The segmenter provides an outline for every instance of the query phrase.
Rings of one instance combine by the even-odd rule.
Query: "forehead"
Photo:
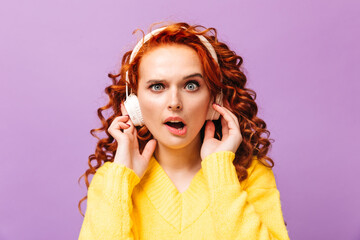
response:
[[[200,58],[195,50],[188,46],[177,44],[172,45],[165,45],[159,46],[146,53],[142,58],[140,62],[139,69],[139,80],[146,78],[181,78],[186,75],[186,76],[191,74],[198,73],[202,74],[202,64]]]

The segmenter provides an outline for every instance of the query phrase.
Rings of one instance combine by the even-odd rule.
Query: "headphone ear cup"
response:
[[[137,96],[134,94],[130,94],[124,103],[125,108],[128,113],[131,120],[135,126],[140,126],[144,125],[144,123],[141,111],[139,102]]]
[[[220,113],[213,109],[212,104],[215,103],[219,104],[221,107],[223,104],[223,94],[222,92],[216,96],[215,101],[210,103],[209,108],[207,115],[206,121],[207,120],[218,120],[220,116]]]

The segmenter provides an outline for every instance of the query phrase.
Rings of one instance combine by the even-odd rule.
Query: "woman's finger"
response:
[[[134,126],[133,129],[133,134],[134,148],[135,149],[139,152],[139,146],[137,136],[137,130]]]
[[[223,138],[228,136],[229,132],[229,130],[228,125],[226,121],[222,116],[221,120],[222,130],[222,134]]]
[[[204,136],[204,140],[202,141],[206,141],[208,139],[214,138],[215,131],[215,127],[214,123],[210,120],[209,120],[206,122]]]
[[[226,120],[229,131],[238,129],[239,127],[237,119],[230,115],[232,114],[231,111],[227,110],[227,109],[216,104],[213,104],[213,108],[220,113],[222,117]]]
[[[122,101],[121,104],[121,109],[122,115],[128,115],[128,112],[127,112],[125,107]]]
[[[129,128],[124,130],[124,133],[128,133],[133,134],[133,131],[135,127],[134,126],[134,125],[131,120],[129,116],[129,118],[128,121],[126,123],[131,126]],[[128,115],[128,114],[124,105],[122,101],[121,104],[121,111],[123,115]]]
[[[228,113],[232,118],[235,123],[238,127],[239,129],[240,126],[239,121],[235,114],[231,111],[229,109],[225,108],[225,111],[228,112]]]
[[[158,142],[154,139],[151,140],[146,143],[146,144],[142,153],[142,156],[147,160],[149,160],[153,154],[153,153],[155,150],[157,143]]]
[[[116,121],[114,120],[108,129],[109,134],[113,137],[118,141],[120,140],[122,133],[123,135],[123,130],[127,129],[131,126],[125,123],[120,121]]]
[[[119,116],[114,119],[114,120],[121,121],[125,122],[128,121],[129,117],[129,115],[121,115],[123,116]]]
[[[234,121],[238,124],[236,125],[239,125],[239,121],[236,115],[230,110],[231,108],[229,102],[225,99],[224,99],[223,103],[225,110],[229,112],[229,114],[233,117]]]
[[[130,116],[119,116],[115,118],[114,119],[109,127],[109,128],[113,129],[112,128],[118,129],[131,127],[130,126],[130,125],[125,123],[128,121],[129,117]]]
[[[122,122],[118,122],[118,127],[119,125],[120,129],[127,129],[131,126],[129,124]]]

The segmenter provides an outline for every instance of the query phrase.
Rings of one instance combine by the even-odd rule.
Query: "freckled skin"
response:
[[[173,149],[180,149],[192,144],[198,144],[200,140],[200,132],[201,128],[205,122],[211,96],[203,78],[203,74],[201,62],[196,52],[188,46],[182,45],[168,45],[161,46],[147,53],[141,60],[139,68],[139,84],[137,94],[139,101],[145,124],[160,146]],[[187,131],[185,135],[181,136],[170,133],[163,121],[170,116],[180,116],[186,123]],[[162,80],[159,85],[157,81],[152,87],[148,80]],[[184,79],[183,78],[194,74],[201,74],[200,76],[196,76]]]

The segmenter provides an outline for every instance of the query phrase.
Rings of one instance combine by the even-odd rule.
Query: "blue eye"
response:
[[[163,89],[163,85],[161,84],[154,84],[149,87],[149,88],[154,91],[159,91]]]
[[[200,86],[198,82],[194,81],[191,81],[186,84],[186,88],[191,91],[196,91],[199,87]]]

